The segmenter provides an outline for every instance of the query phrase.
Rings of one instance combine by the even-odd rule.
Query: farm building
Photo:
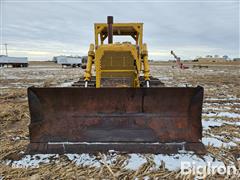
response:
[[[203,57],[205,58],[199,57],[201,58],[196,58],[196,59],[192,61],[197,62],[204,63],[215,62],[226,62],[227,60],[225,58],[221,57]]]

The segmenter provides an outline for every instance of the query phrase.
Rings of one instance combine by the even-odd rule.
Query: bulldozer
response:
[[[28,87],[28,98],[31,122],[29,126],[30,140],[28,147],[29,154],[42,153],[89,153],[106,152],[110,150],[132,153],[159,153],[170,154],[177,153],[182,150],[193,151],[198,154],[205,154],[205,148],[201,142],[202,134],[202,128],[201,119],[203,96],[203,88],[199,86],[195,87],[165,87],[161,81],[151,76],[150,72],[147,46],[143,41],[143,23],[113,23],[113,17],[109,16],[106,23],[96,23],[94,26],[95,40],[95,44],[90,44],[84,77],[70,87]],[[127,36],[132,38],[135,43],[124,42],[120,43],[112,41],[114,36]],[[107,43],[104,41],[108,39]]]

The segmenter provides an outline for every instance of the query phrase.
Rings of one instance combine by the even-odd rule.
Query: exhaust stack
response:
[[[107,17],[108,31],[108,44],[112,44],[113,42],[113,26],[112,28],[113,20],[113,16],[109,16]]]

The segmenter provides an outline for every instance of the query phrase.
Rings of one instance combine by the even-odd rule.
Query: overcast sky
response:
[[[144,22],[144,42],[148,43],[149,54],[151,59],[162,60],[172,59],[170,52],[172,49],[183,59],[195,58],[196,56],[215,55],[227,55],[232,58],[240,56],[239,43],[240,39],[239,34],[239,0],[231,1],[196,1],[192,0],[176,1],[160,1],[156,2],[138,1],[125,2],[125,0],[114,2],[105,2],[62,1],[46,0],[42,1],[26,0],[1,0],[1,44],[8,43],[9,56],[27,56],[31,60],[43,60],[50,59],[54,56],[63,54],[68,55],[86,55],[90,43],[94,42],[93,29],[94,22],[106,22],[106,17],[110,15],[114,16],[114,22]],[[6,54],[2,46],[0,54]]]

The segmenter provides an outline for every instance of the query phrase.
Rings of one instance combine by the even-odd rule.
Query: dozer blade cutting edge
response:
[[[202,128],[201,119],[203,95],[203,88],[199,86],[195,88],[191,87],[183,88],[168,87],[154,88],[82,88],[70,87],[48,88],[40,88],[32,87],[28,88],[28,96],[31,121],[29,128],[30,132],[30,142],[28,149],[29,154],[40,153],[82,153],[87,152],[91,153],[111,150],[140,153],[176,153],[180,150],[186,150],[201,154],[205,153],[205,148],[201,142],[202,134]]]

